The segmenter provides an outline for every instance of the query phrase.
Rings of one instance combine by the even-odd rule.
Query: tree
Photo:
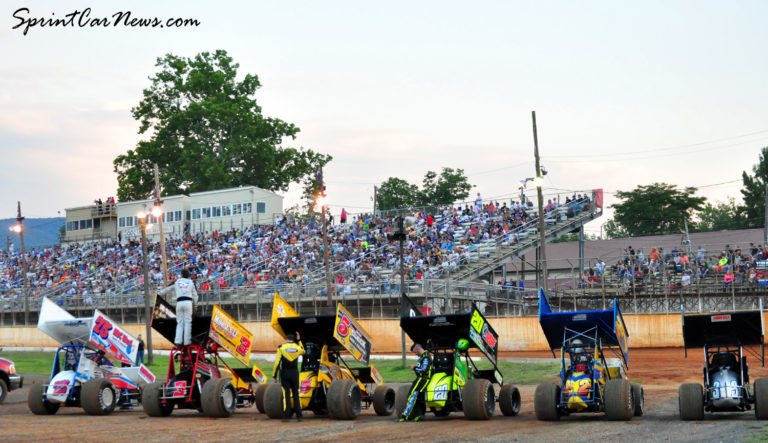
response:
[[[692,196],[698,189],[693,187],[687,187],[680,191],[674,185],[663,183],[654,183],[646,186],[639,186],[631,191],[616,191],[616,197],[625,201],[610,206],[615,210],[614,219],[617,228],[625,231],[627,235],[632,236],[678,233],[684,227],[684,221],[690,221],[694,212],[701,209],[707,198]]]
[[[758,164],[753,166],[751,175],[744,170],[742,174],[743,187],[741,191],[743,197],[744,203],[740,208],[740,211],[746,219],[749,227],[762,226],[765,221],[765,185],[768,180],[768,146],[761,149]]]
[[[472,187],[469,183],[467,178],[464,174],[463,169],[444,168],[439,176],[432,171],[428,171],[425,175],[419,197],[420,204],[424,206],[444,206],[453,204],[456,201],[463,200],[467,198]]]
[[[169,54],[157,60],[158,72],[150,78],[151,86],[143,91],[143,100],[130,111],[139,124],[139,133],[148,135],[149,139],[140,141],[134,149],[116,157],[113,164],[118,177],[118,196],[120,200],[148,198],[154,187],[153,162],[160,166],[160,182],[166,194],[175,194],[251,185],[274,191],[287,189],[290,183],[297,182],[331,160],[330,156],[317,153],[307,149],[280,146],[285,138],[294,139],[300,128],[279,119],[263,116],[255,98],[255,92],[261,85],[256,75],[247,74],[240,82],[236,78],[239,65],[222,49],[214,53],[204,52],[192,58],[184,58]]]
[[[384,181],[378,189],[376,197],[378,210],[388,210],[401,208],[405,208],[417,205],[419,200],[419,192],[418,187],[402,179],[395,177],[391,177]]]
[[[730,197],[728,202],[718,202],[714,205],[707,203],[697,214],[697,220],[691,227],[691,231],[696,232],[705,232],[719,230],[743,229],[748,227],[748,223],[741,209],[735,202],[734,198]]]

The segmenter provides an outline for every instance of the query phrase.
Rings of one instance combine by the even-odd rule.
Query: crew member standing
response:
[[[283,421],[288,421],[295,412],[298,421],[302,421],[301,405],[298,393],[299,378],[298,365],[298,360],[299,356],[304,355],[305,351],[300,340],[300,335],[297,331],[296,334],[286,334],[286,342],[280,345],[277,350],[273,372],[273,378],[277,379],[278,369],[280,370],[280,380],[284,394],[284,416]]]
[[[418,343],[414,343],[411,349],[419,358],[417,365],[412,365],[411,368],[416,373],[417,377],[413,383],[410,392],[405,408],[399,420],[401,422],[412,420],[417,421],[424,415],[422,414],[411,417],[415,408],[419,396],[423,393],[427,386],[432,373],[432,361],[428,351],[427,351]]]
[[[190,273],[186,268],[181,271],[182,277],[176,280],[173,285],[160,291],[161,296],[175,290],[177,327],[174,343],[178,347],[191,345],[192,323],[192,314],[194,309],[194,305],[198,300],[198,295],[193,282],[190,278]]]

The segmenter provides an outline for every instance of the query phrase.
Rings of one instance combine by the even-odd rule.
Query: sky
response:
[[[756,164],[761,147],[768,146],[768,26],[768,1],[647,1],[641,2],[573,1],[381,2],[338,1],[244,2],[169,1],[94,2],[2,0],[0,10],[0,218],[14,217],[18,200],[26,217],[63,216],[64,209],[116,194],[117,182],[111,161],[142,139],[130,112],[150,84],[157,58],[169,53],[189,58],[202,51],[226,50],[240,65],[239,75],[257,74],[263,86],[255,95],[265,115],[296,124],[301,130],[298,138],[284,143],[333,155],[324,172],[331,212],[372,210],[373,186],[395,176],[419,184],[427,170],[439,171],[443,167],[462,168],[483,198],[502,201],[519,196],[519,181],[534,174],[531,111],[536,111],[540,155],[548,173],[543,186],[544,195],[604,188],[608,205],[616,202],[613,192],[656,182],[701,187],[699,193],[713,202],[740,197],[741,173]],[[18,18],[56,18],[91,7],[90,19],[128,11],[135,17],[195,18],[200,26],[156,29],[120,27],[30,27],[25,34]],[[300,202],[300,187],[294,185],[285,195],[285,208]],[[587,225],[587,232],[598,234],[608,215]]]

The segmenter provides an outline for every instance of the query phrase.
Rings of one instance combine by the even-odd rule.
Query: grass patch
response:
[[[750,427],[750,429],[758,429],[757,431],[753,431],[747,435],[747,441],[754,442],[763,442],[768,441],[768,427]]]

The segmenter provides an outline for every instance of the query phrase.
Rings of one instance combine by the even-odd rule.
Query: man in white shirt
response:
[[[192,314],[194,307],[194,303],[197,303],[198,297],[193,281],[189,279],[190,273],[186,268],[181,271],[182,277],[176,280],[173,285],[166,288],[160,291],[160,296],[175,291],[177,327],[174,343],[178,347],[191,345],[192,323]]]

